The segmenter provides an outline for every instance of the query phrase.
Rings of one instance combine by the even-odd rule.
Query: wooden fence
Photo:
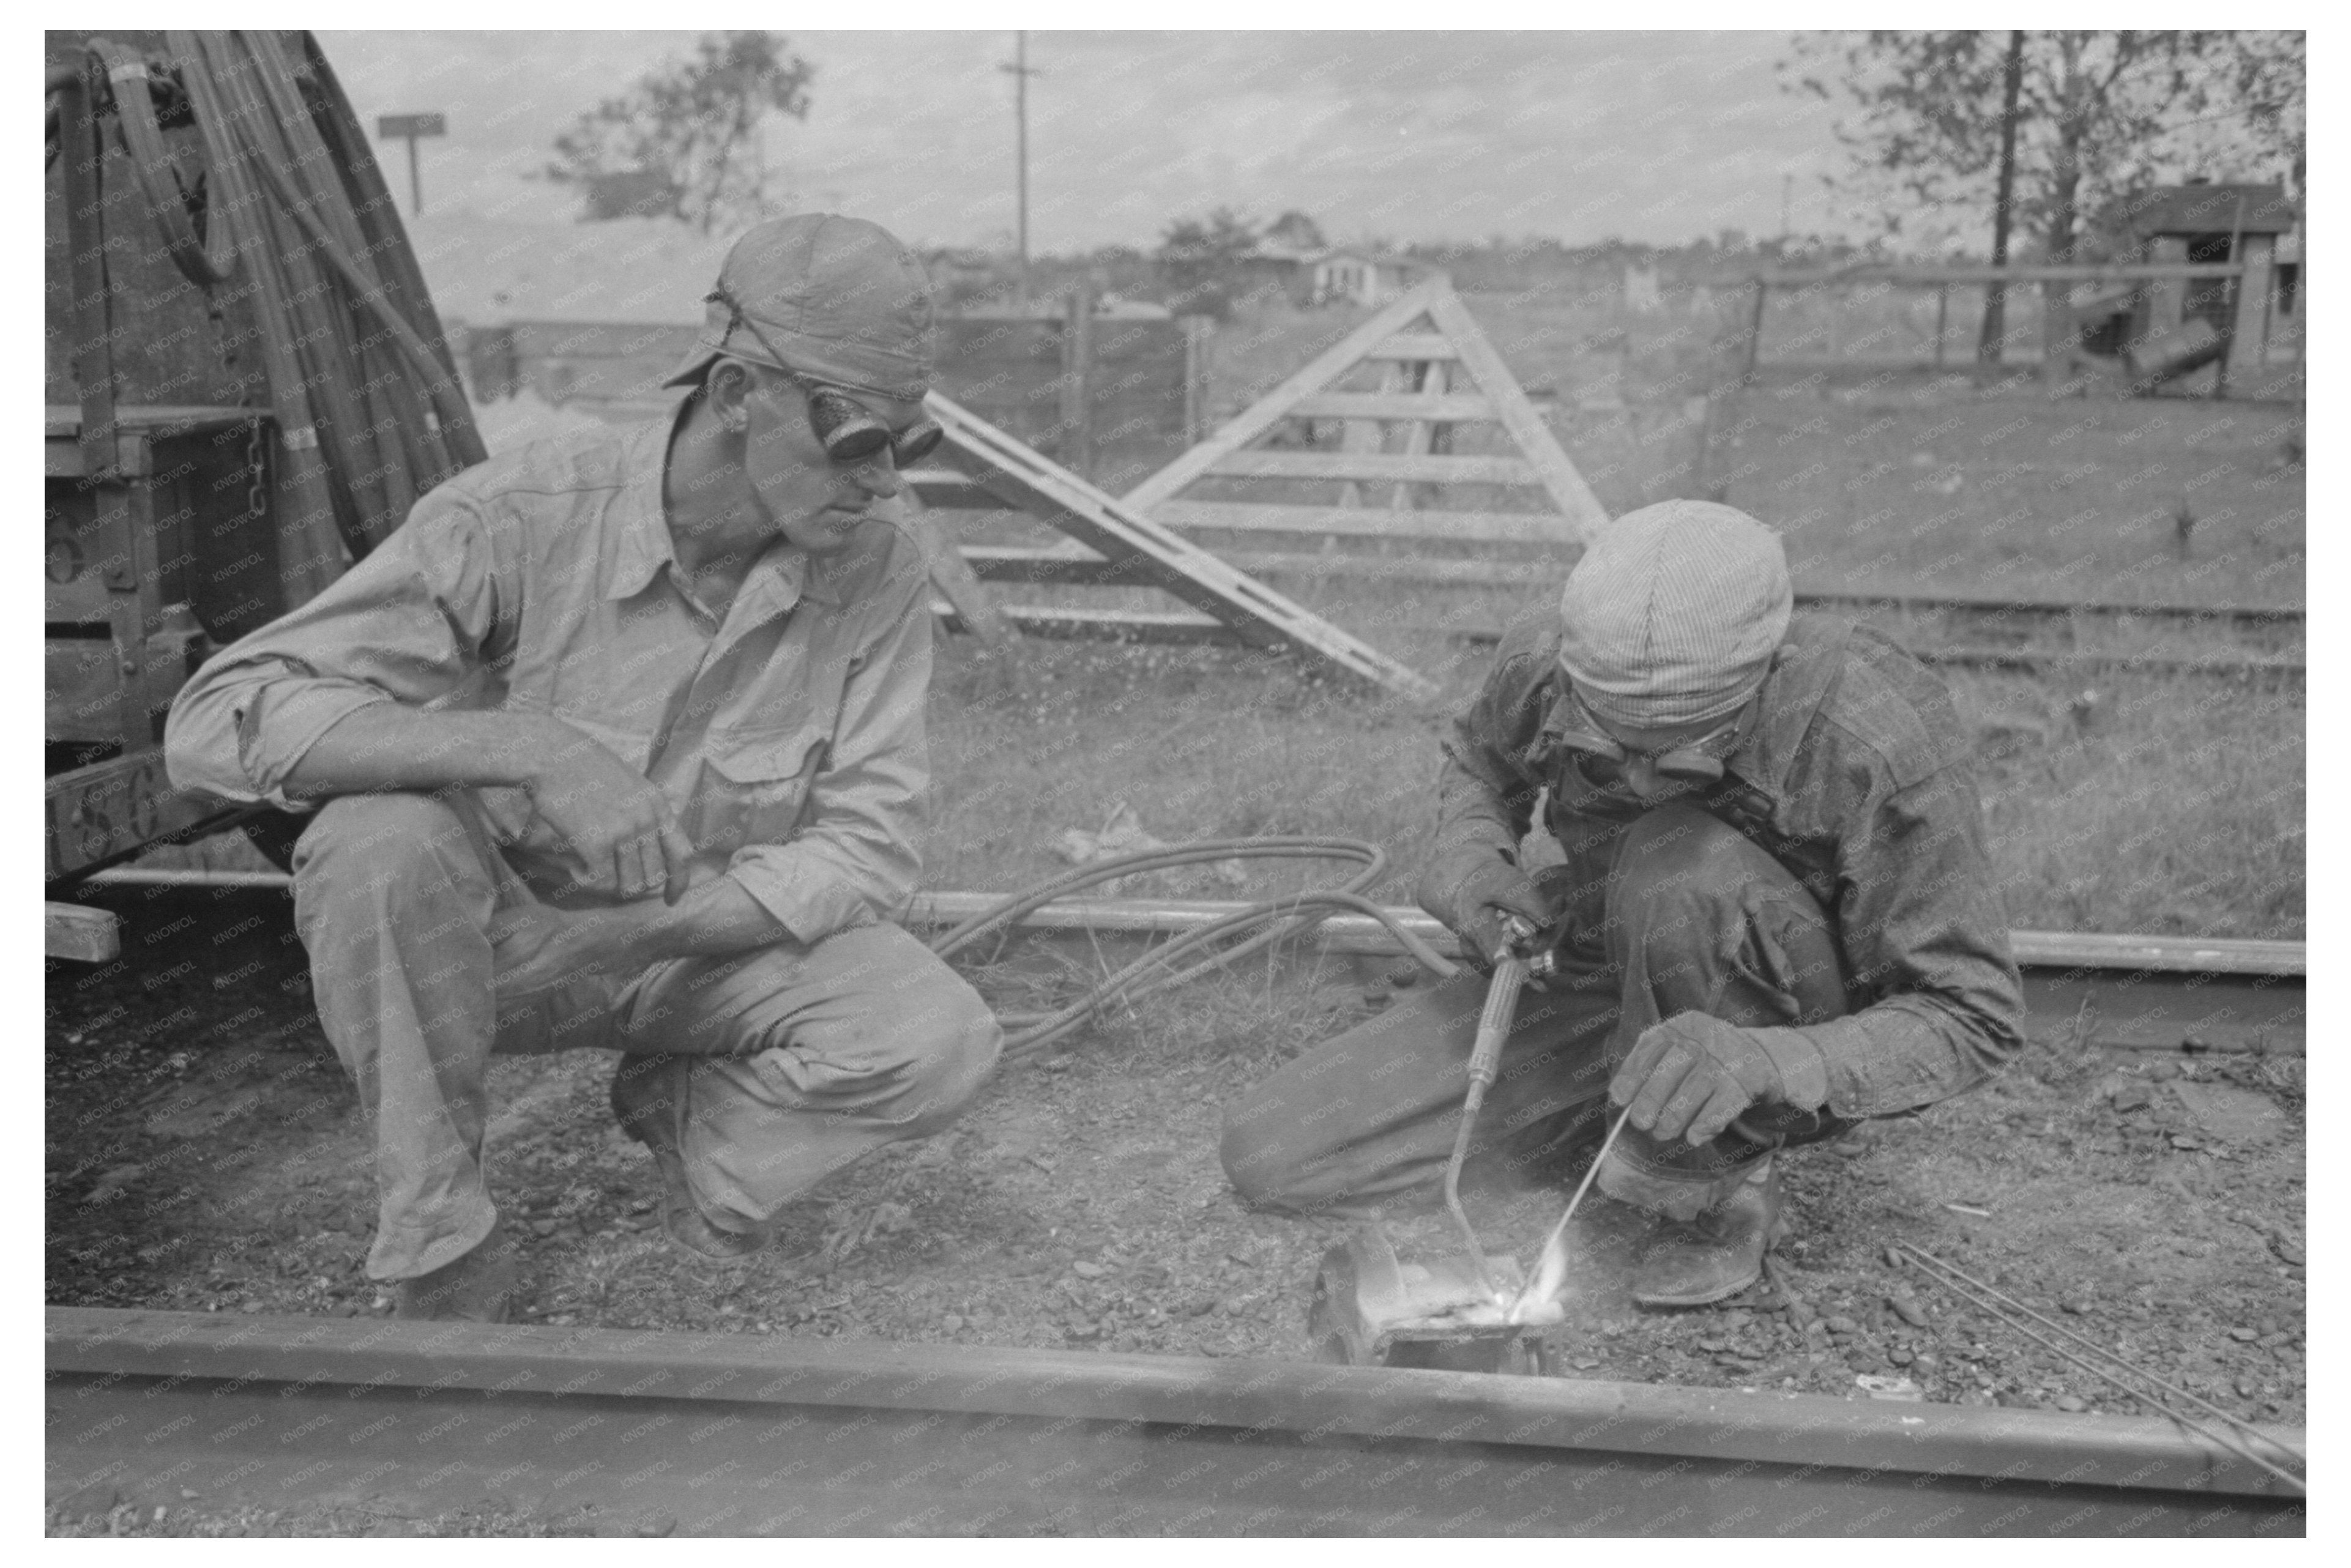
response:
[[[2274,396],[2300,379],[2299,337],[2278,331],[2274,267],[2266,263],[2128,263],[2069,265],[1947,266],[1871,264],[1754,276],[1747,281],[1750,295],[1742,383],[1764,374],[1936,371],[2011,373],[2032,365],[2043,381],[2064,382],[2075,373],[2085,334],[2112,315],[2129,319],[2120,358],[2137,381],[2168,381],[2209,363],[2216,366],[2210,391],[2218,396]],[[1928,353],[1842,353],[1833,333],[1822,353],[1765,352],[1768,306],[1772,293],[1801,296],[1872,286],[1937,290],[1937,328]],[[2015,361],[2001,356],[1980,363],[1971,340],[1953,352],[1949,303],[1952,288],[2003,288],[2013,308],[2032,288],[2041,297],[2038,351]],[[2185,290],[2195,282],[2224,283],[2231,292],[2203,353],[2186,325],[2199,318],[2183,312]],[[2283,377],[2275,370],[2278,349],[2291,347],[2292,363]],[[2100,291],[2091,302],[2077,301],[2074,291],[2085,287]]]
[[[1059,315],[944,317],[938,324],[935,388],[992,425],[1115,493],[1127,488],[1175,458],[1200,436],[1205,378],[1200,324],[1191,319],[1132,319],[1070,308]],[[476,402],[489,402],[527,389],[550,403],[584,403],[597,413],[660,401],[662,380],[696,339],[693,327],[530,320],[465,332],[466,377]]]

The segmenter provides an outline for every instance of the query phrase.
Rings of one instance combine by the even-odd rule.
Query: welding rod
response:
[[[2031,1329],[1991,1298],[2012,1301],[1990,1286],[1980,1286],[1982,1294],[1938,1273],[1930,1278],[2053,1353],[2116,1385],[2134,1398],[2156,1406],[2169,1417],[2307,1494],[2305,1481],[2244,1447],[2239,1441],[2199,1421]],[[2216,1411],[2222,1419],[2237,1424],[2306,1466],[2306,1460],[2288,1446],[2185,1390],[2172,1390]],[[1902,1249],[1930,1268],[1967,1280],[1972,1278],[1912,1244],[1903,1242]],[[2172,1386],[2140,1370],[2128,1361],[2087,1341],[2082,1342],[2147,1383],[2168,1389]],[[2020,1303],[2015,1303],[2016,1312],[2032,1316],[2069,1337],[2081,1338]]]
[[[1925,1262],[1953,1276],[1988,1296],[2119,1365],[2155,1386],[2203,1407],[2216,1417],[2240,1427],[2289,1456],[2296,1463],[2307,1466],[2306,1457],[2211,1401],[2186,1388],[2168,1382],[2141,1369],[2119,1354],[2042,1313],[2024,1303],[1916,1244],[1906,1241],[1899,1246]]]
[[[1538,1257],[1536,1268],[1506,1315],[1515,1322],[1543,1282],[1547,1264],[1556,1248],[1563,1250],[1565,1231],[1611,1148],[1629,1118],[1629,1103],[1616,1118],[1558,1222],[1554,1226]]]

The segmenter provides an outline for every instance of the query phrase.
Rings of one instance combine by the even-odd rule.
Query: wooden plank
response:
[[[1325,392],[1311,393],[1300,399],[1290,412],[1300,417],[1462,422],[1491,420],[1497,417],[1489,400],[1477,393],[1376,392]]]
[[[1280,450],[1244,450],[1227,455],[1209,470],[1213,476],[1370,481],[1404,480],[1431,483],[1479,483],[1532,486],[1544,483],[1534,463],[1520,457],[1411,455],[1374,453],[1335,453]]]
[[[1142,558],[1164,590],[1225,622],[1253,646],[1295,649],[1344,672],[1419,702],[1434,699],[1442,688],[1239,571],[1133,507],[1105,493],[934,392],[925,406],[947,433],[942,450],[948,465],[963,471],[996,496],[1110,559]]]
[[[116,430],[122,435],[139,434],[156,441],[239,427],[256,418],[255,413],[239,407],[204,404],[119,404],[114,412]],[[53,440],[78,440],[81,423],[81,410],[73,404],[44,404],[45,439]]]
[[[1215,528],[1248,532],[1319,533],[1373,538],[1429,538],[1481,542],[1516,542],[1558,546],[1570,523],[1555,513],[1515,513],[1438,510],[1396,511],[1384,508],[1290,506],[1266,503],[1228,503],[1180,500],[1165,503],[1153,512],[1158,521],[1184,528]]]
[[[954,509],[1000,509],[1003,503],[983,487],[961,474],[934,468],[913,470],[904,476],[924,505],[933,507]]]
[[[1125,495],[1124,503],[1134,511],[1146,514],[1205,474],[1217,461],[1270,430],[1301,398],[1319,391],[1426,313],[1434,285],[1425,283],[1410,290],[1314,359],[1207,438],[1186,452]]]
[[[1450,361],[1460,357],[1455,344],[1442,333],[1398,332],[1384,338],[1369,348],[1360,357],[1369,359],[1414,361]]]
[[[1336,551],[1226,551],[1225,559],[1255,575],[1292,575],[1404,581],[1420,585],[1524,589],[1530,591],[1553,591],[1565,580],[1572,564],[1565,560],[1489,560],[1365,555]],[[1502,514],[1454,514],[1458,517],[1495,517]],[[1550,534],[1528,542],[1552,543]]]
[[[120,955],[119,919],[112,912],[67,903],[45,902],[45,956],[90,963],[107,963]]]
[[[1479,388],[1495,404],[1497,414],[1527,461],[1537,470],[1560,512],[1571,521],[1573,531],[1568,542],[1585,542],[1608,521],[1608,513],[1561,447],[1459,298],[1447,285],[1434,294],[1431,317],[1460,350],[1463,363]]]
[[[215,799],[170,785],[160,749],[144,749],[48,778],[45,782],[46,879],[52,881],[97,862],[124,854],[166,835],[225,814],[230,809]]]
[[[1234,629],[1216,618],[1186,612],[1149,612],[1010,606],[998,612],[1003,622],[1022,634],[1057,641],[1102,641],[1141,643],[1195,645],[1241,642]],[[930,606],[943,629],[952,633],[972,632],[972,626],[950,603],[940,598]]]

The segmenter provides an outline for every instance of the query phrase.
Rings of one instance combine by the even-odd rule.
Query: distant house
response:
[[[1324,250],[1307,262],[1306,304],[1349,303],[1370,308],[1384,304],[1424,278],[1431,269],[1406,258],[1344,246]]]

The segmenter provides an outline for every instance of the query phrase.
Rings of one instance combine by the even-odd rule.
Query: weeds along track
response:
[[[261,1509],[314,1529],[350,1531],[461,1519],[496,1534],[1301,1535],[1740,1534],[2301,1535],[2304,1511],[2292,1487],[2168,1420],[1296,1363],[733,1336],[50,1308],[47,1320],[47,1487],[52,1520],[120,1511]],[[2266,1434],[2299,1448],[2298,1428]]]

